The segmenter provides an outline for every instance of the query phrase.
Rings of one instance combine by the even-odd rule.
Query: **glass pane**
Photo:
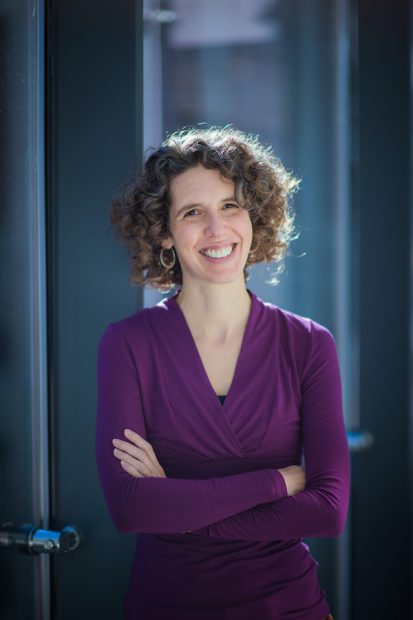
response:
[[[248,133],[257,134],[263,143],[271,145],[286,167],[302,180],[300,189],[294,200],[299,238],[293,241],[277,286],[267,284],[276,265],[259,265],[250,268],[251,276],[247,284],[261,298],[298,314],[310,317],[328,327],[335,337],[340,358],[345,416],[350,420],[349,349],[349,257],[348,152],[347,101],[346,4],[340,0],[312,0],[308,2],[297,0],[211,0],[204,2],[189,0],[170,0],[161,4],[156,0],[146,0],[145,45],[145,144],[145,148],[158,145],[168,133],[185,126],[232,125]],[[330,540],[314,539],[311,543],[312,554],[320,560],[320,580],[332,600],[344,599],[346,593],[337,591],[338,579],[333,547]],[[164,295],[148,287],[144,293],[145,306],[155,305]]]
[[[31,247],[30,228],[30,195],[32,156],[30,140],[32,108],[28,103],[33,101],[35,80],[32,73],[31,54],[32,32],[35,25],[30,7],[25,3],[0,2],[1,44],[1,71],[0,177],[1,199],[0,248],[0,296],[1,318],[0,416],[0,523],[12,522],[18,525],[33,521],[31,427],[32,387],[31,361],[30,270]],[[0,549],[0,579],[1,585],[0,618],[32,619],[34,606],[33,596],[35,560],[12,549]]]
[[[280,306],[319,321],[333,331],[340,349],[343,383],[347,383],[346,353],[344,349],[348,327],[347,289],[348,225],[346,139],[347,98],[345,77],[346,67],[343,51],[345,40],[345,23],[342,3],[319,0],[304,3],[297,0],[236,0],[197,2],[190,0],[169,0],[160,13],[157,0],[147,0],[145,30],[145,147],[158,145],[165,134],[184,126],[232,124],[245,131],[259,135],[261,141],[272,146],[285,165],[301,178],[301,189],[295,197],[296,223],[300,236],[291,246],[279,284],[274,287],[264,282],[270,277],[269,265],[251,267],[249,284],[259,296]],[[163,296],[149,289],[145,291],[145,306],[155,303]]]

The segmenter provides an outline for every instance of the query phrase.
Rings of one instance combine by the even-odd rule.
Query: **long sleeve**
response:
[[[336,537],[343,531],[347,515],[350,490],[350,457],[342,409],[342,392],[339,366],[334,339],[328,329],[312,324],[312,345],[301,379],[301,394],[302,441],[306,473],[306,489],[302,492],[279,500],[252,508],[192,532],[193,535],[203,535],[212,539],[257,540],[265,541],[303,537]]]
[[[267,502],[272,502],[287,496],[287,490],[283,476],[275,469],[265,469],[227,476],[205,479],[146,478],[135,478],[123,470],[118,460],[113,454],[112,438],[123,438],[124,428],[130,428],[146,439],[139,375],[130,347],[116,323],[111,323],[101,336],[97,358],[97,379],[96,460],[98,472],[105,499],[115,527],[122,532],[149,533],[177,533],[202,527]]]

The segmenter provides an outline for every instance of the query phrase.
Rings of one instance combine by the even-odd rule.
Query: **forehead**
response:
[[[199,202],[208,201],[211,197],[218,198],[218,194],[223,197],[229,195],[234,192],[234,185],[233,181],[225,177],[221,176],[219,170],[213,169],[207,169],[200,165],[189,169],[181,173],[172,179],[170,183],[170,193],[172,206],[178,206],[183,202],[192,201],[190,202],[198,201]]]

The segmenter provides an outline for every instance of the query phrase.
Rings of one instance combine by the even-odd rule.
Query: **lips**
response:
[[[200,252],[203,252],[207,250],[214,250],[216,251],[221,250],[227,248],[231,246],[232,248],[237,244],[235,243],[228,243],[224,244],[208,246],[206,247],[201,249]]]
[[[207,252],[200,251],[200,252],[205,259],[210,262],[215,263],[224,263],[232,259],[236,251],[236,248],[238,244],[235,243],[224,247],[229,248],[231,248],[231,251],[223,256],[210,256],[212,255],[205,253]]]

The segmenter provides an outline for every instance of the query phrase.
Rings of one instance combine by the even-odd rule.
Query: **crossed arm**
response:
[[[301,492],[289,496],[283,475],[274,468],[203,480],[167,479],[150,445],[146,440],[138,377],[131,354],[118,328],[111,323],[101,338],[98,355],[98,404],[96,438],[96,453],[98,469],[104,494],[115,525],[121,532],[177,533],[190,531],[190,535],[200,535],[215,539],[254,540],[270,540],[303,537],[322,537],[337,536],[343,530],[348,508],[350,484],[350,459],[342,411],[341,383],[335,343],[330,333],[324,329],[313,333],[311,351],[302,375],[302,402],[301,407],[303,448],[306,471],[306,486]],[[113,438],[123,438],[126,427],[137,433],[126,437],[127,441],[118,445],[119,454],[114,454]]]
[[[98,398],[96,428],[96,462],[105,499],[115,527],[122,532],[149,533],[181,533],[188,530],[195,530],[263,503],[275,501],[288,495],[283,475],[277,469],[265,469],[209,479],[177,479],[165,477],[159,463],[152,462],[152,472],[158,472],[156,477],[145,477],[144,467],[140,476],[131,475],[131,470],[122,466],[113,452],[114,446],[112,442],[114,438],[124,438],[124,429],[130,429],[140,436],[142,445],[147,444],[141,400],[139,379],[131,353],[121,333],[114,324],[110,324],[103,334],[99,344],[97,370]]]

